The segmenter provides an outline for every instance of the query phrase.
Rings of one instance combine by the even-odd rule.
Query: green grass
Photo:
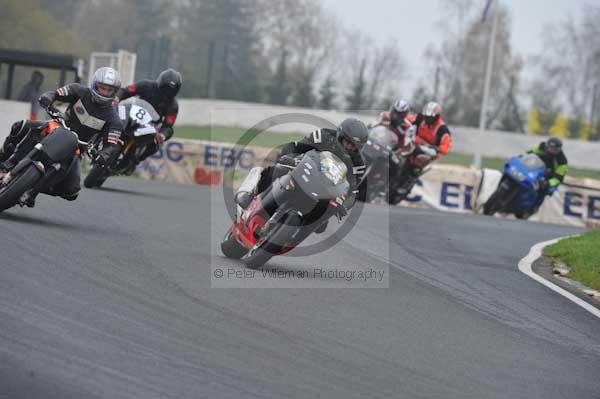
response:
[[[553,245],[548,247],[544,250],[544,254],[553,261],[561,260],[568,265],[571,270],[568,277],[596,290],[600,290],[600,230],[596,230],[584,234],[578,237],[564,239]]]
[[[216,126],[210,127],[207,126],[203,127],[178,127],[176,130],[176,137],[182,138],[224,142],[235,143],[239,141],[246,133],[254,133],[246,129],[227,127]],[[272,148],[289,142],[301,139],[304,135],[300,134],[286,133],[279,133],[268,131],[259,134],[248,143],[250,134],[244,138],[246,144],[256,146],[260,146]]]
[[[182,138],[235,143],[239,141],[249,130],[239,128],[215,126],[211,127],[207,126],[201,127],[177,127],[176,132],[176,137]],[[251,142],[242,143],[256,146],[260,146],[272,148],[302,138],[303,134],[284,133],[280,133],[269,131],[259,133]],[[450,164],[454,164],[466,166],[472,164],[473,156],[466,154],[461,154],[451,153],[441,159],[439,163]],[[568,176],[575,177],[585,177],[600,180],[600,171],[570,168]],[[495,158],[483,158],[482,163],[483,167],[501,170],[506,160]]]

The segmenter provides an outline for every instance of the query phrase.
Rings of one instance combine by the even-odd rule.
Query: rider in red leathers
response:
[[[441,116],[441,107],[438,103],[430,102],[425,105],[422,110],[414,119],[412,125],[416,128],[415,137],[415,142],[417,146],[422,146],[423,148],[418,147],[407,159],[405,163],[396,176],[391,178],[391,182],[396,183],[395,194],[395,204],[406,198],[411,191],[419,176],[423,173],[423,169],[434,160],[439,159],[450,151],[452,143],[451,133]],[[428,147],[426,151],[424,147]]]

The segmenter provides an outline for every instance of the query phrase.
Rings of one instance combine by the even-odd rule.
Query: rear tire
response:
[[[41,177],[41,173],[32,163],[30,166],[17,176],[12,178],[8,184],[4,187],[0,188],[0,212],[9,208],[17,204],[22,195],[28,190],[34,187],[35,185]]]
[[[240,244],[237,241],[233,236],[231,232],[231,228],[230,228],[221,244],[221,249],[223,254],[227,257],[233,259],[239,259],[245,255],[248,251],[248,249],[244,247]]]
[[[107,172],[101,167],[99,165],[93,164],[91,169],[86,177],[84,181],[84,186],[87,188],[91,188],[100,187],[105,182],[108,177]]]

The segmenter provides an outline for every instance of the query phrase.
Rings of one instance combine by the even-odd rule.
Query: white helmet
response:
[[[411,110],[410,109],[409,103],[405,100],[398,98],[393,103],[391,109],[399,113],[407,113]]]
[[[121,78],[118,71],[109,67],[101,67],[94,74],[93,80],[90,89],[91,89],[92,99],[96,104],[111,104],[121,86]]]
[[[424,106],[422,110],[422,114],[425,118],[425,123],[431,126],[435,124],[439,119],[441,115],[441,107],[438,103],[434,102],[429,102]]]

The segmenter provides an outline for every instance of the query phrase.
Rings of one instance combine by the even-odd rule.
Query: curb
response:
[[[518,267],[521,272],[547,287],[583,308],[600,319],[600,310],[564,289],[547,280],[534,272],[532,269],[532,264],[542,256],[542,252],[544,248],[568,237],[564,237],[538,243],[531,247],[530,252],[518,262]]]

